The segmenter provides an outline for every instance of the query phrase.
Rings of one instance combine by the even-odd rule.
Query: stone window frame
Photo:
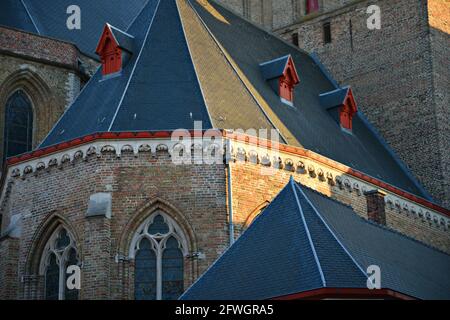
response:
[[[173,218],[172,218],[165,212],[163,210],[157,209],[147,218],[143,221],[136,231],[131,242],[129,250],[129,259],[134,260],[139,249],[139,245],[142,239],[148,239],[152,245],[152,248],[155,252],[157,264],[156,271],[157,273],[156,278],[157,285],[156,296],[156,300],[162,300],[162,258],[165,247],[165,243],[172,237],[178,241],[180,250],[185,258],[189,257],[189,248],[187,239],[182,229]],[[164,234],[157,234],[153,235],[147,232],[149,227],[157,216],[161,216],[169,228],[168,232]]]
[[[78,262],[80,263],[79,253],[77,248],[75,239],[72,233],[64,226],[60,224],[53,232],[51,236],[48,240],[46,244],[42,253],[39,268],[39,275],[43,277],[44,288],[44,299],[46,290],[45,286],[46,284],[46,273],[52,254],[56,255],[56,261],[59,267],[59,281],[58,300],[64,300],[66,287],[66,271],[65,267],[68,261],[71,250],[75,250],[77,257]],[[68,245],[61,250],[61,249],[56,248],[56,242],[62,230],[65,230],[68,237],[70,241]]]
[[[27,98],[31,112],[31,135],[30,140],[31,138],[29,149],[27,152],[32,150],[36,140],[35,133],[36,109],[32,98],[25,88],[19,87],[10,92],[10,94],[6,97],[3,111],[4,113],[2,117],[5,122],[3,126],[3,131],[2,136],[4,141],[2,142],[3,158],[5,159],[0,159],[0,161],[4,161],[6,159],[7,145],[6,135],[7,129],[6,117],[11,99],[13,98],[15,94],[23,94]]]

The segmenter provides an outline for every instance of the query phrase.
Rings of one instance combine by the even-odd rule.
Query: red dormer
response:
[[[295,86],[299,84],[300,80],[292,57],[290,55],[266,62],[260,65],[263,76],[269,83],[272,88],[279,96],[282,101],[287,104],[292,105],[294,100],[294,92]]]
[[[289,58],[284,71],[282,75],[279,79],[279,94],[281,99],[289,102],[293,104],[294,98],[294,89],[297,84],[299,84],[299,77],[296,70],[295,66],[291,57],[289,55]]]
[[[330,112],[330,113],[339,123],[342,128],[348,131],[352,131],[352,124],[354,115],[356,114],[358,110],[357,106],[352,90],[349,86],[347,86],[342,88],[338,88],[332,91],[324,93],[319,95],[320,102],[323,107]]]
[[[124,53],[131,54],[132,51],[133,36],[130,35],[108,24],[106,24],[95,52],[100,56],[102,65],[102,74],[105,75],[113,74],[121,71],[123,67]]]
[[[352,123],[354,114],[356,114],[357,110],[357,106],[351,88],[349,88],[347,92],[347,95],[345,99],[343,104],[339,107],[339,118],[341,127],[342,127],[348,130],[352,130]]]

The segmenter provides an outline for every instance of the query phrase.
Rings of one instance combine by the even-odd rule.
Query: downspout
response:
[[[227,139],[227,153],[226,162],[228,181],[228,193],[229,221],[229,246],[233,245],[235,239],[234,238],[234,234],[233,213],[233,203],[232,186],[232,182],[231,167],[230,163],[231,159],[231,140]]]

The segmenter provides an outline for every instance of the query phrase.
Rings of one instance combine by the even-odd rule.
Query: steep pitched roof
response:
[[[16,28],[46,36],[72,42],[78,46],[85,54],[95,57],[95,50],[99,35],[100,35],[105,24],[108,22],[122,30],[126,30],[133,20],[149,0],[94,0],[41,0],[37,1],[33,0],[2,0],[2,10],[0,10],[0,25],[3,25]],[[76,5],[80,7],[81,11],[81,30],[68,30],[66,23],[69,16],[66,11],[70,5]]]
[[[278,129],[284,142],[309,149],[416,195],[429,199],[428,195],[366,123],[363,114],[357,113],[353,118],[352,134],[343,131],[325,108],[321,106],[319,94],[335,90],[335,86],[312,57],[214,3],[185,0],[150,0],[126,33],[134,36],[135,52],[119,76],[105,81],[99,70],[41,145],[47,146],[97,132],[162,130],[183,128],[192,129],[194,120],[203,122],[203,128],[245,129]],[[260,63],[289,56],[293,59],[302,81],[295,89],[294,106],[289,107],[281,101],[261,72]]]
[[[124,67],[120,75],[112,78],[104,79],[99,69],[41,145],[46,146],[96,132],[119,131],[168,130],[181,128],[194,129],[194,120],[202,121],[205,128],[211,128],[207,111],[186,42],[175,2],[166,0],[162,1],[150,0],[128,31],[134,38],[135,49],[130,60]]]
[[[328,79],[322,70],[322,66],[316,63],[314,58],[308,54],[299,50],[268,32],[237,16],[221,6],[210,1],[216,13],[207,7],[193,0],[192,4],[208,28],[220,43],[257,93],[260,99],[260,104],[266,104],[270,110],[286,127],[286,135],[292,135],[303,147],[345,164],[355,169],[396,186],[404,190],[428,199],[431,198],[420,185],[387,149],[385,144],[380,140],[366,124],[364,117],[360,111],[353,118],[353,133],[349,134],[341,129],[339,125],[320,104],[319,95],[336,89],[334,83]],[[302,81],[295,88],[294,108],[286,107],[264,78],[258,64],[291,54]]]
[[[186,292],[180,299],[186,300],[209,299],[269,299],[321,288],[366,288],[367,277],[365,273],[369,265],[378,265],[381,269],[381,286],[414,297],[422,299],[450,298],[450,278],[447,271],[450,266],[450,256],[433,249],[397,233],[363,219],[358,216],[351,208],[291,181],[258,217],[249,228]]]

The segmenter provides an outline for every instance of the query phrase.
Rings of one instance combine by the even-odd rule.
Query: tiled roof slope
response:
[[[351,208],[298,184],[292,180],[258,217],[249,228],[186,292],[180,299],[187,300],[228,299],[269,299],[321,288],[366,288],[366,279],[365,271],[369,265],[378,265],[381,269],[381,286],[420,299],[450,299],[450,277],[446,271],[450,269],[450,256],[433,249],[409,238],[360,218]]]
[[[244,129],[278,129],[284,142],[309,149],[416,195],[430,199],[423,189],[392,155],[386,147],[367,125],[362,114],[354,115],[353,133],[344,132],[326,109],[320,105],[319,94],[335,90],[334,85],[310,56],[228,11],[217,4],[190,0],[150,0],[127,32],[135,37],[135,51],[120,76],[104,80],[99,70],[41,145],[48,146],[96,132],[165,130],[182,128],[193,129],[193,121],[203,121],[203,128]],[[288,55],[292,56],[301,80],[295,91],[294,107],[282,103],[261,72],[260,64]]]
[[[319,95],[336,89],[333,84],[309,55],[295,48],[268,32],[237,16],[221,6],[210,1],[217,13],[213,14],[209,8],[201,5],[202,1],[191,1],[196,10],[210,30],[249,80],[261,97],[286,127],[288,132],[293,135],[302,146],[374,177],[380,179],[414,194],[430,199],[428,195],[420,185],[399,163],[387,150],[385,146],[366,125],[360,112],[355,115],[353,121],[353,135],[343,131],[333,118],[320,104]],[[291,54],[301,80],[300,84],[295,89],[294,109],[283,104],[262,75],[259,64],[268,61]],[[218,20],[217,16],[223,17]]]
[[[148,1],[148,0],[73,0],[1,0],[0,25],[12,27],[46,36],[71,42],[77,45],[85,54],[96,57],[95,50],[99,36],[102,32],[105,23],[109,23],[122,30],[126,30]],[[67,9],[70,5],[76,5],[80,7],[81,13],[81,30],[69,30],[66,24],[68,16]]]

